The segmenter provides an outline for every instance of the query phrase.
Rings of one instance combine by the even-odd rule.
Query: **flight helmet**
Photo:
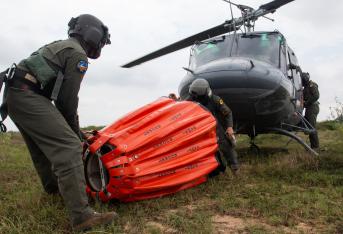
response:
[[[307,85],[309,83],[310,79],[310,74],[307,72],[302,72],[301,75],[302,83],[303,85]]]
[[[209,84],[207,80],[203,79],[199,78],[201,79],[195,79],[191,84],[189,88],[189,94],[193,97],[209,96],[209,98],[212,94],[212,91]]]
[[[79,16],[70,20],[68,24],[69,27],[68,32],[69,37],[76,37],[80,41],[81,45],[85,50],[87,54],[87,58],[88,57],[92,59],[95,59],[99,57],[101,53],[101,49],[107,44],[111,44],[110,37],[110,33],[109,35],[108,29],[99,19],[92,15],[88,14],[83,14]]]

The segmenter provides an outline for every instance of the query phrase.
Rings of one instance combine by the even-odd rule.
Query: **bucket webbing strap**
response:
[[[4,83],[5,85],[3,97],[3,102],[0,106],[0,118],[1,116],[0,125],[0,131],[2,132],[6,132],[7,130],[7,129],[3,122],[6,118],[8,113],[7,112],[7,106],[5,101],[6,97],[7,87],[7,75],[9,71],[9,69],[6,69],[6,70],[0,73],[0,93],[3,85]]]

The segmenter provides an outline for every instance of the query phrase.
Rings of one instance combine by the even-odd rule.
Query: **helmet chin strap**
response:
[[[207,93],[208,97],[211,97],[213,93],[212,92],[211,88],[208,88],[208,92]]]

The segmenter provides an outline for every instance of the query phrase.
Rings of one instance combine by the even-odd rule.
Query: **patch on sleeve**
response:
[[[85,74],[88,68],[88,62],[83,60],[80,60],[78,64],[77,63],[77,67],[78,71],[82,74]]]
[[[219,99],[219,104],[222,105],[224,104],[224,101],[221,99]]]

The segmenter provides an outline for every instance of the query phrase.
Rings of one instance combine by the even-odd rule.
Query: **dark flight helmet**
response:
[[[88,58],[95,59],[99,57],[101,53],[101,49],[107,44],[111,44],[110,37],[110,33],[109,35],[108,29],[99,19],[92,15],[88,14],[83,14],[71,19],[68,24],[69,27],[68,32],[69,37],[75,37],[79,39],[82,45],[86,51]]]
[[[303,85],[307,85],[309,83],[310,79],[310,74],[307,72],[302,72],[301,75],[302,83]]]
[[[209,84],[207,80],[203,79],[195,79],[191,84],[189,88],[189,94],[194,97],[209,96],[209,97],[212,95],[212,91]]]

